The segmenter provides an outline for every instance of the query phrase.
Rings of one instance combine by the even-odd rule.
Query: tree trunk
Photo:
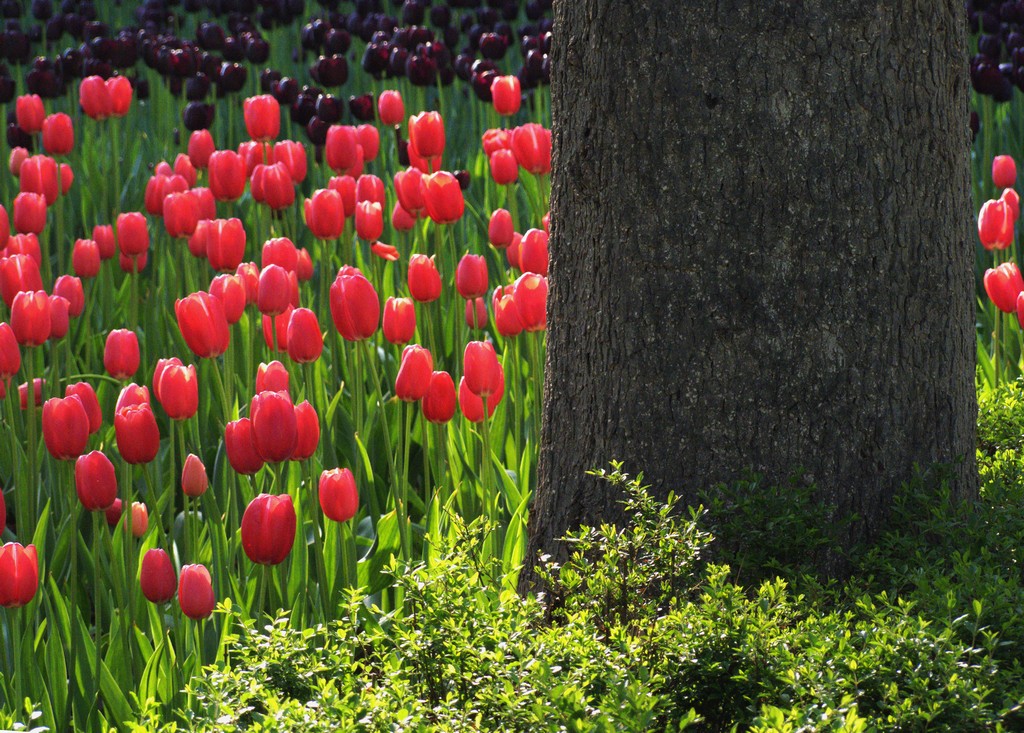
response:
[[[958,0],[802,0],[651,0],[638,4],[610,0],[556,1],[553,70],[554,164],[547,381],[537,493],[531,513],[529,555],[560,554],[554,539],[575,525],[619,518],[618,499],[584,471],[620,458],[663,496],[671,489],[684,496],[752,469],[780,481],[801,466],[839,513],[860,515],[847,541],[872,538],[885,520],[893,493],[918,464],[956,461],[955,492],[975,495],[974,288],[970,226],[968,97],[963,3]]]

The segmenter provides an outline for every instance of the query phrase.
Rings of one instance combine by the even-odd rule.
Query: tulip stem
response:
[[[102,543],[100,539],[102,535],[102,516],[100,512],[93,512],[93,526],[94,560],[93,567],[94,571],[93,584],[94,618],[94,643],[95,655],[94,659],[93,688],[91,696],[93,700],[93,711],[98,713],[100,706],[100,681],[102,658],[102,610],[101,577],[100,566]]]
[[[69,655],[67,663],[69,686],[65,707],[64,716],[69,726],[73,717],[74,706],[79,688],[76,670],[78,660],[82,659],[80,648],[78,617],[79,610],[78,605],[79,578],[78,571],[79,518],[80,502],[72,502],[71,513],[71,522],[69,535],[70,547],[69,604],[68,613],[70,624],[70,647],[67,651]]]
[[[490,548],[489,559],[500,557],[497,545],[498,519],[498,499],[496,491],[492,487],[493,471],[490,455],[490,441],[488,411],[488,395],[482,395],[483,417],[481,426],[482,440],[481,474],[482,490],[485,511],[484,512],[492,526],[488,530],[485,548]]]
[[[19,538],[25,541],[32,536],[30,524],[36,516],[37,508],[36,483],[39,479],[39,468],[37,464],[37,444],[38,440],[36,418],[36,404],[34,374],[35,348],[30,347],[27,351],[23,360],[25,366],[27,381],[26,401],[27,413],[28,453],[29,469],[27,475],[23,475],[24,483],[19,487],[23,496],[18,500],[19,511],[24,505],[24,515],[19,517],[18,532]]]
[[[1000,384],[1001,368],[1000,348],[1001,332],[1002,311],[997,306],[995,309],[995,327],[993,337],[993,350],[994,372],[995,387],[998,388]]]
[[[374,348],[367,338],[359,342],[366,351],[365,356],[368,361],[376,395],[376,399],[379,406],[378,413],[385,446],[385,452],[388,457],[390,476],[393,487],[397,487],[401,479],[398,474],[395,462],[395,455],[392,449],[389,427],[386,412],[386,405],[383,395],[376,357],[370,350]],[[410,543],[405,535],[406,529],[402,520],[402,511],[398,512],[399,526],[403,549],[410,547]],[[398,499],[396,495],[396,510],[398,507]],[[411,553],[405,556],[411,559]]]

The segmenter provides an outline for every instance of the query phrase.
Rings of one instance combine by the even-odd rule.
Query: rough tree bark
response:
[[[552,90],[555,164],[553,184],[547,380],[539,477],[530,523],[529,557],[558,552],[553,539],[580,523],[619,517],[617,498],[584,471],[621,458],[632,473],[641,469],[658,494],[693,492],[753,469],[776,481],[802,466],[837,510],[862,516],[848,540],[871,537],[885,518],[893,491],[912,474],[914,464],[958,460],[955,490],[965,497],[978,490],[974,459],[974,289],[970,235],[968,98],[963,10],[961,0],[711,0],[564,0],[556,3]]]

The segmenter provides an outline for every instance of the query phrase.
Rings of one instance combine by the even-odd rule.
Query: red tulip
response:
[[[83,453],[87,444],[89,435],[89,418],[81,401],[77,396],[48,399],[43,406],[42,417],[42,432],[47,449],[56,460],[73,460]]]
[[[338,192],[330,189],[320,189],[315,191],[312,197],[306,200],[304,205],[305,221],[314,237],[321,239],[336,239],[341,235],[345,222],[344,208],[341,196]]]
[[[541,229],[530,229],[523,236],[520,244],[519,259],[520,270],[525,273],[535,273],[546,276],[548,268],[548,235]]]
[[[131,508],[131,514],[132,524],[131,531],[134,538],[139,539],[143,537],[148,529],[149,519],[148,510],[145,504],[140,502],[133,502]]]
[[[19,190],[23,193],[34,193],[44,196],[48,206],[54,204],[58,195],[58,167],[55,160],[45,155],[34,155],[26,159],[22,164],[19,171]]]
[[[42,283],[38,263],[29,255],[18,254],[0,258],[0,292],[5,303],[9,308],[13,306],[14,299],[19,292],[42,290]]]
[[[1014,232],[1014,221],[1012,208],[1010,204],[1003,200],[989,200],[981,208],[978,218],[978,232],[980,241],[986,249],[1005,249],[1012,244]]]
[[[17,293],[11,306],[10,324],[16,339],[20,345],[35,346],[41,345],[49,339],[51,330],[50,309],[47,294],[41,290],[35,291],[24,291]]]
[[[305,148],[301,143],[287,140],[278,142],[274,145],[272,156],[273,161],[282,164],[286,167],[295,183],[301,183],[305,180],[307,173],[307,161]]]
[[[0,547],[0,606],[7,608],[15,608],[27,605],[35,596],[38,589],[39,575],[36,549],[33,544],[26,547],[13,541]]]
[[[510,267],[517,270],[520,270],[520,263],[519,259],[520,253],[520,248],[522,236],[519,232],[514,232],[511,244],[509,246],[505,251]]]
[[[104,512],[106,521],[109,526],[114,527],[118,524],[122,514],[122,503],[121,499],[115,499],[113,504]]]
[[[461,187],[454,175],[448,172],[443,171],[423,177],[423,188],[427,213],[434,222],[440,224],[449,224],[457,221],[463,216],[465,203]]]
[[[1016,167],[1014,159],[1009,155],[1000,155],[994,157],[992,164],[992,179],[995,186],[1000,189],[1013,187],[1016,179]]]
[[[14,199],[13,210],[13,222],[15,230],[20,233],[29,233],[38,234],[45,229],[47,213],[46,198],[38,193],[19,193]]]
[[[511,134],[511,148],[521,167],[533,174],[546,174],[551,172],[551,131],[537,123],[528,123],[514,129]]]
[[[10,222],[6,208],[2,205],[0,205],[0,255],[7,245],[10,235]]]
[[[182,566],[178,582],[178,595],[179,603],[183,613],[190,618],[198,621],[211,616],[215,603],[215,599],[211,576],[206,567],[200,564]]]
[[[294,405],[286,392],[263,392],[254,396],[251,403],[250,411],[253,441],[257,452],[264,462],[275,463],[289,459],[297,445],[298,436]]]
[[[178,153],[175,158],[173,169],[173,173],[181,177],[186,181],[189,188],[195,187],[197,180],[197,173],[196,169],[188,155],[182,153]]]
[[[117,237],[117,244],[122,254],[131,258],[145,253],[149,246],[149,234],[146,219],[141,213],[135,212],[118,214],[116,223]]]
[[[74,147],[74,132],[71,118],[65,113],[54,113],[44,119],[42,127],[42,136],[43,146],[47,153],[54,155],[67,155]]]
[[[514,231],[513,223],[511,215],[509,211],[505,209],[496,209],[492,214],[489,222],[488,233],[488,239],[490,244],[495,247],[501,249],[507,248],[511,244]]]
[[[36,378],[32,380],[33,388],[33,399],[35,407],[40,407],[42,404],[42,395],[46,382],[43,378]],[[28,383],[23,383],[18,386],[20,409],[25,411],[28,406]]]
[[[143,385],[139,385],[131,383],[122,388],[115,405],[115,414],[128,407],[143,404],[150,405],[150,397],[148,388]]]
[[[499,149],[489,155],[489,167],[491,176],[497,185],[510,185],[518,179],[518,174],[519,164],[513,152],[509,149]]]
[[[313,273],[313,264],[309,252],[304,248],[300,248],[297,253],[296,272],[299,282],[306,282],[312,279]]]
[[[521,103],[521,85],[518,77],[510,75],[495,77],[491,83],[490,90],[495,111],[502,116],[513,116],[519,111]]]
[[[486,130],[482,137],[482,145],[484,152],[487,156],[491,156],[496,150],[503,149],[511,150],[511,134],[508,130],[497,128]]]
[[[288,271],[296,271],[298,262],[298,251],[291,240],[285,237],[276,237],[268,240],[264,243],[261,254],[261,267],[265,268],[271,265],[277,265]]]
[[[323,471],[319,481],[319,503],[326,517],[336,522],[343,522],[353,518],[356,514],[358,509],[358,492],[352,472],[347,468],[337,468]]]
[[[53,294],[65,298],[68,302],[68,311],[70,316],[77,317],[81,314],[84,308],[85,297],[83,287],[80,279],[76,277],[67,275],[62,275],[54,282]]]
[[[188,144],[188,156],[193,166],[198,169],[203,169],[207,168],[210,158],[215,151],[215,144],[209,130],[204,129],[202,130],[197,130],[191,133]]]
[[[163,219],[165,228],[169,236],[173,238],[183,238],[190,237],[195,231],[199,221],[199,213],[195,195],[192,191],[169,193],[163,200]]]
[[[1024,289],[1024,281],[1016,264],[1009,261],[994,269],[988,269],[984,275],[983,282],[986,291],[992,301],[1001,312],[1008,313],[1015,312],[1018,296]]]
[[[208,487],[208,479],[205,467],[200,458],[194,454],[190,453],[185,460],[182,471],[181,482],[183,493],[190,498],[197,498],[203,495],[206,491]]]
[[[191,350],[200,358],[209,358],[218,356],[226,351],[231,336],[221,301],[202,291],[192,294],[183,299],[176,301],[175,308],[178,324],[184,339]]]
[[[45,111],[41,97],[34,94],[21,95],[16,99],[15,116],[18,125],[25,133],[34,134],[41,131],[45,116]]]
[[[527,273],[520,276],[515,282],[513,296],[517,312],[525,330],[529,332],[543,331],[546,327],[546,302],[548,285],[546,277],[531,273]]]
[[[241,263],[244,256],[246,243],[246,233],[241,221],[235,217],[230,219],[215,219],[208,222],[205,228],[206,240],[206,254],[212,268],[219,271],[234,271]]]
[[[253,140],[262,141],[273,140],[278,136],[280,129],[280,104],[273,96],[267,94],[247,98],[243,104],[243,113],[246,129],[249,135]]]
[[[328,189],[336,191],[341,197],[345,218],[351,217],[355,214],[356,204],[356,183],[355,178],[346,175],[333,177],[328,182]]]
[[[421,303],[432,302],[440,297],[442,286],[441,279],[435,264],[435,256],[429,256],[422,254],[415,254],[410,257],[408,271],[408,284],[410,293],[414,300]]]
[[[494,313],[495,327],[499,334],[506,338],[516,336],[523,331],[523,325],[518,313],[511,286],[496,289],[492,302],[492,306]]]
[[[111,507],[117,497],[117,481],[115,469],[108,457],[100,451],[93,451],[78,457],[75,467],[75,479],[77,496],[84,508],[88,511],[104,511]]]
[[[295,414],[298,439],[290,460],[295,461],[307,460],[313,455],[319,443],[320,429],[318,417],[312,405],[308,401],[304,401],[295,407]]]
[[[379,132],[375,126],[368,124],[364,124],[357,127],[357,136],[359,145],[362,150],[364,161],[371,161],[375,160],[379,152],[380,140]]]
[[[379,203],[365,201],[356,204],[356,232],[360,238],[371,241],[378,240],[383,232],[383,217],[382,208]]]
[[[227,322],[231,324],[237,323],[243,314],[246,303],[246,297],[245,288],[240,277],[236,275],[221,274],[215,277],[211,282],[209,293],[221,302]]]
[[[140,564],[140,584],[143,594],[150,603],[159,604],[169,602],[174,596],[177,584],[177,580],[172,563],[166,551],[154,547],[146,552]]]
[[[247,306],[257,303],[260,268],[255,263],[249,262],[243,262],[236,270],[235,275],[240,278],[245,289],[246,299]]]
[[[267,364],[261,363],[258,368],[256,378],[256,394],[266,391],[289,392],[289,374],[287,370],[280,361],[274,360]]]
[[[25,148],[21,147],[14,147],[11,151],[9,158],[8,165],[11,174],[16,178],[20,177],[20,170],[23,163],[30,155],[29,151]]]
[[[258,472],[264,463],[255,446],[251,422],[249,417],[227,423],[225,430],[225,449],[229,463],[234,471],[241,474],[254,474]]]
[[[69,305],[67,300],[61,296],[57,295],[51,295],[48,300],[50,312],[50,340],[59,340],[65,336],[69,327]]]
[[[330,168],[338,174],[349,170],[358,162],[358,136],[356,128],[349,126],[333,125],[328,129],[325,147],[326,160]]]
[[[273,210],[278,211],[293,205],[295,198],[295,188],[290,172],[284,164],[276,163],[258,168],[253,174],[251,188],[253,192],[253,197],[266,203]],[[257,183],[257,177],[259,177],[259,185],[262,195],[258,199],[256,193]],[[258,176],[260,169],[263,173]]]
[[[501,391],[503,378],[500,364],[491,342],[477,341],[472,341],[467,344],[464,353],[464,369],[466,385],[473,394],[480,396],[489,396]]]
[[[92,239],[97,243],[100,253],[101,260],[111,259],[116,253],[116,244],[113,226],[109,225],[97,225],[93,227]]]
[[[444,123],[440,113],[436,112],[422,112],[409,118],[409,138],[410,148],[415,149],[416,154],[423,158],[431,158],[442,155],[445,147],[445,132]]]
[[[144,205],[147,213],[156,216],[162,216],[164,211],[164,202],[166,197],[173,193],[185,193],[189,188],[186,180],[182,177],[171,173],[170,175],[158,174],[151,176],[147,183],[144,198]]]
[[[483,298],[479,297],[471,300],[466,300],[465,305],[465,319],[468,327],[472,329],[480,329],[486,327],[487,323],[487,315],[486,306]]]
[[[454,416],[456,401],[456,393],[453,380],[446,371],[434,371],[431,376],[428,388],[421,400],[421,407],[424,416],[430,423],[441,424],[448,422]]]
[[[88,417],[88,430],[90,434],[96,433],[102,425],[102,414],[100,405],[95,391],[91,385],[85,382],[78,382],[66,386],[65,391],[65,397],[75,396],[80,400],[85,410]]]
[[[472,299],[483,296],[487,292],[488,286],[487,265],[484,257],[467,253],[458,263],[456,273],[456,289],[464,299]]]
[[[212,153],[208,161],[209,173],[209,187],[216,199],[222,201],[232,201],[238,199],[245,190],[246,177],[245,164],[242,158],[236,152],[228,150],[223,150]]]
[[[258,283],[257,305],[261,313],[265,315],[274,316],[281,314],[292,304],[292,295],[293,287],[297,287],[297,279],[294,273],[290,273],[278,265],[269,265],[261,270]]]
[[[81,81],[79,88],[79,102],[85,114],[92,119],[101,120],[111,116],[113,104],[109,90],[103,78],[99,76],[88,76]]]
[[[154,378],[153,386],[155,396],[171,420],[185,420],[196,414],[198,407],[198,386],[195,366],[167,363],[162,369],[158,363],[158,371]]]
[[[111,116],[116,117],[122,117],[126,115],[129,110],[131,101],[133,94],[133,89],[129,80],[126,77],[120,76],[108,78],[105,83],[111,99]]]
[[[403,351],[401,361],[396,380],[395,393],[400,400],[407,402],[419,401],[427,392],[433,372],[433,360],[430,351],[418,345],[409,345]]]
[[[472,392],[467,385],[466,376],[460,380],[458,395],[459,405],[463,414],[470,422],[479,423],[484,419],[483,398]],[[493,394],[487,397],[487,417],[491,417],[502,399],[504,391],[504,378],[503,371],[499,365],[500,382],[498,381],[499,390]]]
[[[1016,189],[1008,188],[1001,193],[1000,199],[1010,207],[1011,213],[1011,217],[1015,223],[1020,218],[1020,195],[1014,190]]]
[[[251,501],[243,515],[240,530],[243,550],[248,558],[255,563],[265,565],[277,565],[284,561],[290,552],[294,543],[296,528],[296,515],[291,497],[287,495],[274,496],[267,494],[261,494]]]
[[[383,315],[383,332],[386,340],[394,344],[406,344],[412,339],[415,332],[416,324],[415,306],[412,300],[408,298],[401,298],[389,297],[385,303]]]
[[[17,374],[21,366],[21,356],[18,341],[10,325],[4,322],[0,322],[0,381],[3,381]]]
[[[130,464],[150,463],[156,456],[159,449],[159,432],[155,418],[149,403],[142,403],[121,408],[116,413],[114,419],[115,433],[118,449],[124,461]]]
[[[110,332],[106,340],[104,355],[104,366],[107,372],[116,379],[123,380],[134,375],[139,366],[140,358],[140,353],[137,335],[132,331],[124,329],[115,329]]]
[[[395,191],[399,202],[403,208],[412,214],[419,214],[426,206],[422,172],[413,166],[403,171],[397,172],[394,176]]]
[[[290,358],[297,363],[308,363],[317,360],[321,355],[323,348],[323,338],[316,315],[313,311],[305,308],[296,308],[291,313],[287,329],[287,350]]]
[[[6,249],[6,256],[22,255],[26,255],[32,258],[38,266],[42,264],[42,256],[38,236],[33,233],[20,233],[9,237]]]
[[[378,115],[382,124],[391,127],[400,125],[405,116],[405,112],[404,103],[400,92],[396,90],[385,90],[379,95],[378,102]]]
[[[410,231],[416,226],[416,217],[404,209],[397,201],[392,210],[391,220],[392,227],[397,231]]]
[[[376,292],[371,283],[361,274],[339,274],[330,289],[330,308],[333,320],[338,331],[347,341],[356,341],[368,338],[376,331],[380,318],[380,303]]]
[[[385,191],[383,182],[379,177],[369,174],[360,175],[356,182],[356,196],[357,204],[366,201],[379,203],[383,209],[385,202]]]

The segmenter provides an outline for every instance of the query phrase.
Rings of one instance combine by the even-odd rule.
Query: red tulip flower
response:
[[[523,331],[523,325],[518,313],[511,287],[497,289],[492,299],[492,306],[494,313],[495,327],[499,334],[506,338],[516,336]]]
[[[25,606],[34,598],[38,588],[39,577],[37,553],[34,544],[24,548],[20,543],[11,542],[0,547],[0,606],[7,608],[15,608]]]
[[[206,491],[208,487],[208,479],[205,467],[201,459],[194,454],[190,453],[185,460],[182,471],[181,482],[183,493],[190,498],[197,498],[202,496]]]
[[[295,461],[307,460],[313,455],[319,443],[320,433],[319,419],[312,405],[308,401],[304,401],[295,407],[295,415],[298,439],[290,460]]]
[[[44,196],[48,206],[54,204],[59,193],[57,176],[58,166],[54,159],[44,155],[35,155],[29,157],[23,162],[19,171],[19,191],[23,193],[35,193]]]
[[[491,156],[496,150],[503,149],[511,150],[511,135],[510,131],[499,128],[486,130],[482,137],[482,147],[486,155]]]
[[[116,244],[113,226],[109,225],[98,225],[94,226],[92,234],[92,239],[96,242],[100,252],[100,256],[101,260],[106,260],[112,258],[116,253]]]
[[[88,442],[89,432],[89,418],[81,401],[77,396],[48,399],[43,406],[42,417],[42,431],[47,449],[56,460],[74,460],[83,453]]]
[[[114,418],[115,434],[118,449],[124,461],[130,464],[139,464],[148,463],[155,459],[159,449],[159,432],[155,417],[148,402],[124,407],[117,411]]]
[[[18,194],[14,199],[13,210],[13,222],[15,230],[20,233],[40,234],[46,226],[47,208],[45,196],[35,193],[27,192]]]
[[[251,187],[254,199],[267,204],[272,210],[277,211],[291,206],[295,199],[295,189],[291,174],[284,164],[274,163],[276,164],[259,167],[253,173]],[[260,195],[256,195],[258,186]]]
[[[357,204],[366,201],[379,203],[383,209],[385,202],[385,191],[383,182],[379,177],[369,174],[365,174],[358,177],[356,181],[356,196]]]
[[[489,167],[491,176],[497,185],[510,185],[518,180],[519,164],[513,152],[508,149],[500,149],[489,155]]]
[[[467,300],[476,298],[485,295],[488,289],[488,279],[486,261],[484,257],[467,253],[458,263],[456,273],[456,288],[460,295]]]
[[[15,109],[15,117],[18,125],[25,133],[34,134],[41,131],[45,117],[45,111],[41,97],[33,94],[19,96],[16,100]]]
[[[374,202],[364,201],[356,204],[356,232],[360,238],[371,242],[379,239],[383,231],[383,216],[381,204]]]
[[[514,129],[511,134],[511,147],[520,166],[529,172],[536,175],[551,173],[551,131],[537,123],[528,123]]]
[[[483,397],[472,392],[467,385],[467,381],[464,376],[460,381],[458,396],[459,406],[463,414],[470,422],[477,423],[482,422],[484,418],[484,409]],[[499,365],[500,382],[498,382],[499,390],[487,397],[487,417],[491,417],[502,399],[504,392],[504,378],[503,371]]]
[[[1012,243],[1014,234],[1014,220],[1012,206],[1004,200],[990,200],[983,204],[978,217],[978,232],[981,243],[988,250],[1008,248]]]
[[[87,414],[89,427],[88,428],[90,434],[96,433],[102,425],[102,414],[100,405],[95,391],[89,383],[85,382],[78,382],[66,386],[65,391],[65,397],[75,396],[80,400]]]
[[[465,320],[468,327],[472,329],[481,329],[486,327],[488,321],[485,300],[481,297],[465,301]]]
[[[277,265],[269,265],[261,270],[258,283],[257,307],[263,315],[275,316],[284,312],[292,303],[292,290],[297,287],[297,278],[294,272],[290,272]]]
[[[450,375],[444,371],[434,371],[431,376],[427,391],[421,399],[421,407],[424,416],[430,423],[441,424],[448,422],[454,416],[456,404],[456,393],[454,383]]]
[[[379,152],[380,140],[379,132],[374,125],[366,124],[357,126],[357,138],[359,142],[359,146],[362,150],[363,158],[364,161],[371,161],[375,160]]]
[[[69,325],[69,305],[67,300],[61,296],[55,295],[51,295],[48,300],[50,311],[50,321],[51,325],[50,336],[50,340],[56,341],[64,337],[68,331]]]
[[[38,409],[42,404],[42,395],[46,382],[43,378],[36,378],[32,380],[32,391],[33,403]],[[18,387],[19,397],[20,409],[24,411],[28,408],[28,383],[23,383]]]
[[[175,310],[179,327],[187,345],[199,358],[209,358],[218,356],[226,351],[229,344],[230,334],[228,324],[221,301],[205,292],[197,292],[175,302]]]
[[[290,552],[294,543],[296,528],[296,515],[291,497],[287,495],[274,496],[267,494],[261,494],[251,501],[243,515],[240,530],[243,550],[248,558],[255,563],[265,565],[277,565],[284,561]]]
[[[111,99],[111,116],[120,118],[125,116],[128,113],[133,94],[133,89],[131,83],[126,77],[120,76],[108,78],[105,83]]]
[[[329,189],[320,189],[314,192],[313,196],[305,201],[304,207],[305,221],[314,237],[321,239],[335,239],[340,237],[345,223],[345,213],[341,196],[337,191]]]
[[[238,473],[249,475],[257,473],[264,466],[264,461],[256,449],[254,439],[251,422],[249,417],[227,423],[225,430],[225,450],[232,469]]]
[[[397,172],[394,176],[394,182],[397,199],[404,209],[413,214],[417,215],[426,208],[426,203],[423,182],[423,173],[415,167],[411,167],[403,171]]]
[[[443,120],[439,112],[423,112],[410,118],[409,123],[409,139],[410,147],[415,149],[416,154],[423,158],[433,158],[442,155],[445,147],[445,130]]]
[[[88,511],[104,511],[111,507],[117,497],[118,488],[115,469],[108,457],[100,451],[93,451],[78,457],[75,467],[75,480],[77,496],[84,508]]]
[[[323,349],[323,338],[316,315],[313,311],[305,308],[296,308],[291,313],[287,329],[287,351],[291,359],[297,363],[307,363],[315,361],[320,357]]]
[[[237,267],[235,273],[240,279],[245,288],[246,300],[247,305],[251,305],[257,303],[258,293],[258,285],[260,272],[260,268],[254,263],[250,262],[244,262]]]
[[[149,602],[156,604],[168,603],[174,596],[178,582],[169,556],[163,549],[153,548],[146,552],[140,564],[140,584],[143,594]]]
[[[409,342],[415,333],[416,321],[414,302],[408,298],[401,298],[389,297],[385,304],[383,314],[383,332],[386,340],[394,344],[404,344]]]
[[[323,471],[319,481],[319,502],[325,516],[336,522],[343,522],[353,518],[358,510],[358,492],[352,472],[347,468],[336,468]]]
[[[40,289],[36,291],[24,291],[17,293],[11,306],[10,324],[17,342],[23,346],[38,346],[43,344],[50,338],[51,326],[49,299],[46,293]]]
[[[267,94],[247,98],[243,104],[243,114],[247,132],[252,139],[258,141],[266,141],[275,139],[278,135],[280,130],[280,104],[273,96]]]
[[[488,233],[488,239],[490,244],[499,249],[507,248],[511,244],[514,231],[513,223],[511,215],[509,211],[505,209],[496,209],[492,214],[489,222]]]
[[[38,265],[42,265],[42,256],[38,236],[33,233],[20,233],[9,237],[5,255],[9,257],[18,254],[30,256]]]
[[[173,173],[181,177],[186,181],[189,188],[195,187],[198,178],[196,169],[188,155],[182,153],[178,153],[175,158],[173,168]]]
[[[355,166],[358,160],[358,134],[356,128],[349,126],[333,125],[328,129],[325,146],[326,159],[330,168],[337,173],[343,173]]]
[[[396,90],[385,90],[379,95],[378,102],[378,115],[382,124],[391,127],[400,125],[405,116],[405,109],[403,100],[400,92]]]
[[[277,265],[288,271],[293,272],[297,270],[298,260],[298,251],[292,241],[285,237],[276,237],[268,240],[264,243],[261,254],[261,267],[265,268],[271,265]]]
[[[1011,217],[1015,223],[1020,217],[1020,195],[1012,188],[1007,188],[1002,193],[999,200],[1001,200],[1009,206],[1011,210]]]
[[[407,402],[414,402],[420,400],[427,393],[433,372],[433,360],[430,351],[418,345],[409,345],[403,351],[401,361],[396,380],[395,393],[400,400]]]
[[[391,220],[392,227],[397,231],[407,232],[412,230],[416,224],[416,217],[403,208],[400,203],[396,203],[392,209]]]
[[[236,218],[210,220],[205,227],[206,241],[206,254],[211,266],[215,270],[226,272],[235,271],[242,261],[245,253],[246,239],[246,233],[241,221]]]
[[[148,388],[143,385],[138,385],[133,382],[123,387],[115,404],[115,414],[125,408],[131,406],[143,404],[150,405],[150,396]]]
[[[4,381],[17,374],[21,366],[21,357],[18,341],[9,323],[0,322],[0,381]]]
[[[122,254],[132,258],[147,252],[149,245],[149,236],[147,223],[144,215],[138,212],[131,212],[118,215],[116,222],[117,244]]]
[[[223,274],[215,277],[211,282],[209,293],[220,301],[223,307],[225,317],[229,325],[238,322],[243,314],[246,303],[246,297],[245,288],[240,277],[236,275]]]
[[[440,224],[450,224],[459,220],[463,216],[465,203],[461,187],[454,175],[445,171],[423,176],[423,188],[427,213],[434,222]]]
[[[199,221],[199,214],[194,195],[192,191],[170,193],[163,199],[163,219],[165,228],[169,236],[173,238],[189,238],[195,231]]]
[[[0,258],[0,292],[4,301],[8,308],[12,307],[15,297],[19,292],[42,290],[42,282],[38,264],[30,255],[17,254]]]
[[[85,114],[95,120],[103,120],[112,115],[113,104],[109,90],[103,78],[95,75],[84,78],[81,82],[79,88],[79,102]]]
[[[71,317],[78,317],[82,312],[84,308],[85,299],[83,287],[80,279],[76,277],[67,275],[60,275],[54,283],[53,294],[65,298],[68,302],[68,312]]]
[[[294,141],[286,140],[277,142],[274,146],[272,154],[272,160],[285,166],[296,184],[300,184],[305,180],[307,173],[307,161],[305,147],[300,143]]]
[[[548,235],[541,229],[530,229],[524,234],[520,243],[519,260],[520,270],[525,273],[534,273],[546,276],[548,269]]]
[[[257,370],[256,381],[256,394],[266,391],[282,392],[289,393],[289,374],[286,368],[280,361],[275,360],[268,363],[261,363]]]
[[[162,369],[158,363],[158,371],[154,377],[153,387],[155,396],[171,420],[185,420],[196,414],[198,407],[198,385],[195,366],[169,363],[165,363]]]
[[[263,392],[254,396],[251,403],[250,411],[253,439],[256,451],[266,463],[277,463],[289,459],[296,448],[298,437],[294,406],[286,392]]]
[[[495,111],[502,116],[513,116],[519,111],[521,103],[521,85],[517,76],[496,76],[491,83],[490,90]]]
[[[209,130],[203,129],[191,133],[188,144],[188,156],[193,166],[197,169],[206,169],[209,163],[210,158],[215,151],[215,144]]]
[[[7,245],[10,235],[10,222],[6,208],[2,205],[0,205],[0,256],[4,255],[3,250]]]
[[[329,299],[332,318],[339,333],[348,341],[356,341],[368,338],[376,331],[380,318],[380,306],[377,294],[371,283],[361,274],[340,274],[331,286]]]
[[[350,176],[349,175],[332,177],[328,182],[328,189],[337,192],[341,197],[345,218],[354,216],[356,205],[356,179]]]
[[[247,179],[244,160],[235,152],[228,150],[223,150],[212,153],[208,161],[210,189],[217,200],[224,201],[232,201],[238,199],[244,192]]]
[[[104,366],[109,375],[119,380],[124,380],[134,375],[139,366],[140,358],[140,351],[137,335],[132,331],[124,329],[114,329],[107,336],[104,352]]]
[[[44,150],[51,155],[67,155],[74,148],[74,132],[71,118],[65,113],[54,113],[44,119],[42,129],[42,138]]]
[[[415,254],[410,257],[407,278],[410,293],[414,300],[421,303],[432,302],[440,297],[442,286],[441,278],[435,263],[435,256],[429,256],[422,254]]]
[[[1000,155],[994,157],[992,164],[992,179],[995,186],[1000,189],[1012,187],[1015,183],[1017,173],[1014,159],[1008,155]]]
[[[11,151],[8,162],[8,167],[12,175],[17,179],[20,175],[20,170],[23,163],[30,155],[29,151],[23,147],[14,147]]]
[[[131,532],[133,537],[139,539],[143,537],[148,529],[149,519],[148,510],[145,504],[140,502],[133,502],[131,508],[131,517],[132,521]]]
[[[313,273],[313,266],[310,254],[305,248],[300,248],[297,253],[296,272],[299,282],[306,282],[312,279]]]
[[[198,621],[206,618],[211,615],[215,605],[215,599],[211,576],[206,567],[200,564],[182,566],[178,582],[178,595],[179,603],[183,613],[190,618]]]
[[[1001,312],[1008,313],[1015,312],[1018,296],[1024,289],[1024,281],[1016,264],[1009,261],[994,269],[988,269],[984,275],[983,282],[986,291],[992,301]]]
[[[473,394],[480,396],[489,396],[500,391],[502,380],[502,370],[493,346],[490,342],[472,341],[467,344],[464,353],[464,365],[465,381],[468,388]]]
[[[513,298],[518,315],[525,331],[532,332],[546,330],[546,303],[548,284],[546,277],[533,273],[525,273],[516,280],[513,291]]]

